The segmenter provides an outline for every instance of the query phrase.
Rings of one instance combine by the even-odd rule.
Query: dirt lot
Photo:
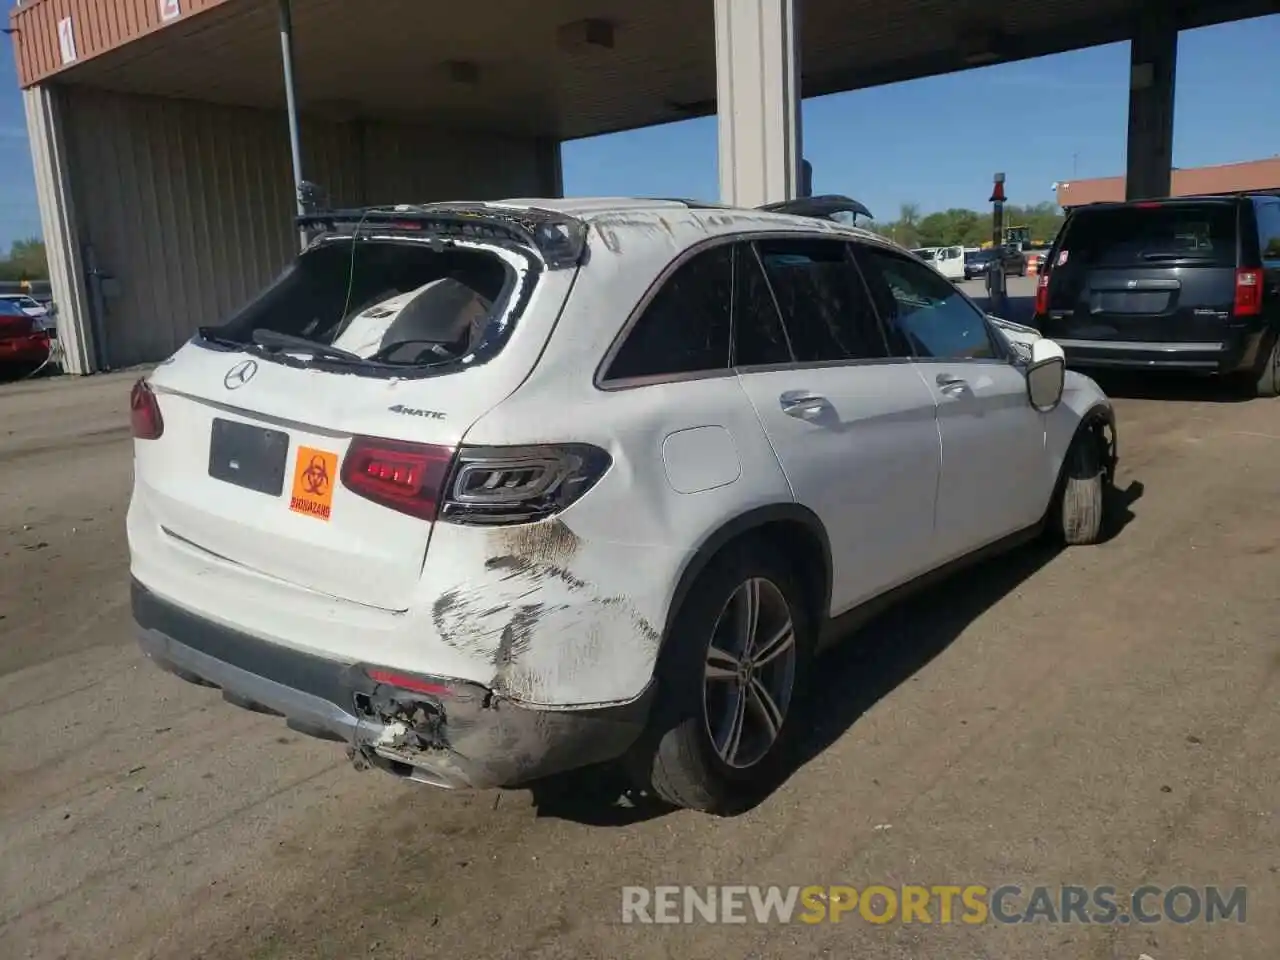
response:
[[[884,617],[827,664],[808,763],[764,805],[734,821],[607,806],[605,785],[583,779],[559,791],[449,794],[350,769],[335,745],[302,739],[276,721],[240,711],[145,664],[131,641],[123,519],[131,475],[125,411],[130,376],[0,386],[0,933],[3,957],[93,958],[522,957],[856,957],[1275,958],[1280,939],[1280,592],[1279,405],[1231,402],[1186,387],[1118,400],[1128,523],[1109,544],[1050,556],[1034,549],[981,568]],[[1142,883],[1249,886],[1246,923],[1136,925],[871,925],[855,917],[837,925],[640,927],[620,924],[621,887],[634,884],[1111,884],[1124,891]]]

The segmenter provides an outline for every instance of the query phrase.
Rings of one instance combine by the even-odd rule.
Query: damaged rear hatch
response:
[[[136,468],[135,496],[168,545],[270,580],[384,610],[407,610],[421,574],[439,496],[457,448],[471,425],[515,390],[532,370],[568,296],[586,234],[580,222],[541,210],[431,206],[316,216],[311,224],[324,229],[273,286],[224,324],[204,328],[135,394],[135,435]]]

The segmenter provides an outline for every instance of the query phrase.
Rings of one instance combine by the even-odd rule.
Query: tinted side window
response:
[[[843,241],[798,239],[760,241],[757,246],[771,288],[781,313],[795,358],[799,362],[882,358],[888,353],[877,323],[873,306]]]
[[[974,359],[998,358],[984,316],[949,283],[929,267],[875,248],[860,248],[858,257],[874,290],[896,352],[908,353],[921,358]]]
[[[792,362],[791,348],[771,291],[753,246],[749,244],[740,244],[736,248],[734,314],[734,363],[739,366],[747,366],[786,363]]]
[[[676,269],[649,303],[609,367],[606,379],[615,379],[724,370],[729,367],[730,317],[732,286],[732,248],[725,244],[699,253]]]
[[[1280,266],[1280,201],[1267,200],[1255,203],[1259,234],[1259,247],[1262,258],[1270,266]]]

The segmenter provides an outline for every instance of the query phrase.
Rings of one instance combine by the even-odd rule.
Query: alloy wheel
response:
[[[713,628],[705,663],[704,688],[704,715],[707,732],[720,759],[731,768],[746,769],[760,762],[778,739],[792,699],[797,661],[795,629],[788,604],[780,589],[768,579],[756,577],[743,581],[728,599]]]

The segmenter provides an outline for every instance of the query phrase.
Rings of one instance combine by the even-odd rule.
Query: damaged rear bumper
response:
[[[342,662],[288,648],[218,624],[159,597],[135,580],[132,585],[132,606],[142,649],[157,665],[187,680],[221,689],[227,702],[255,711],[284,717],[288,726],[301,733],[348,744],[353,759],[414,780],[446,788],[484,788],[514,786],[556,773],[618,758],[637,740],[648,718],[650,693],[624,705],[587,709],[557,710],[523,706],[474,683],[400,672],[392,666]]]

